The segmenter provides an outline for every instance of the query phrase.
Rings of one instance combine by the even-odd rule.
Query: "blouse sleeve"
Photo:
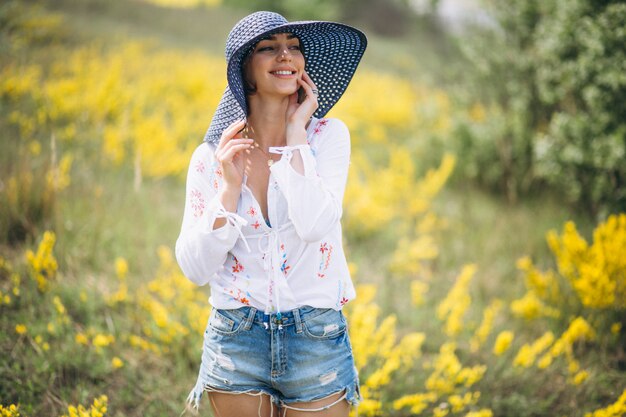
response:
[[[309,144],[303,145],[270,148],[273,152],[283,154],[282,159],[270,167],[287,201],[288,215],[301,239],[308,242],[314,242],[321,239],[340,221],[342,214],[342,203],[348,174],[350,155],[350,137],[348,129],[343,122],[337,119],[329,119],[328,124],[318,139],[315,157]],[[300,151],[304,168],[304,176],[295,171],[291,164],[291,160],[294,151]]]
[[[177,261],[185,276],[198,285],[205,285],[224,264],[228,253],[234,246],[241,232],[241,227],[247,224],[246,220],[234,213],[226,211],[218,197],[217,192],[220,183],[218,179],[219,175],[212,148],[204,143],[197,148],[192,156],[188,172],[186,188],[186,201],[181,231],[176,243],[175,253]],[[226,218],[226,224],[219,228],[212,229],[216,218]]]

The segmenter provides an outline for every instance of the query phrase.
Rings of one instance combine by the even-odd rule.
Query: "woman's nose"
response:
[[[282,48],[279,55],[279,59],[282,60],[291,59],[291,55],[289,52],[288,48],[284,47],[286,48]]]

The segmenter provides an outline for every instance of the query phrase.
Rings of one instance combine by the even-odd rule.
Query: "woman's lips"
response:
[[[286,70],[278,70],[274,71],[269,72],[274,76],[275,76],[279,78],[291,78],[296,75],[296,71]]]

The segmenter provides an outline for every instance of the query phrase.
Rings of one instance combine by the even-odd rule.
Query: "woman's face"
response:
[[[249,83],[256,88],[256,94],[283,95],[290,95],[297,91],[299,87],[297,80],[301,78],[305,65],[305,60],[300,47],[299,39],[291,34],[282,33],[273,35],[268,39],[260,41],[255,47],[246,68],[245,75]]]

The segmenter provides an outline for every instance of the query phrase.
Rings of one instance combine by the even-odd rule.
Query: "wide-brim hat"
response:
[[[281,15],[273,12],[261,11],[247,16],[238,22],[230,32],[226,45],[227,75],[228,85],[215,112],[204,139],[208,142],[218,143],[224,129],[235,121],[245,118],[249,113],[242,71],[242,65],[245,59],[259,41],[278,33],[291,33],[298,38],[305,57],[305,69],[317,87],[319,107],[313,115],[318,118],[323,117],[335,104],[343,94],[352,78],[367,46],[367,38],[360,30],[341,23],[325,21],[299,21],[289,22]]]

